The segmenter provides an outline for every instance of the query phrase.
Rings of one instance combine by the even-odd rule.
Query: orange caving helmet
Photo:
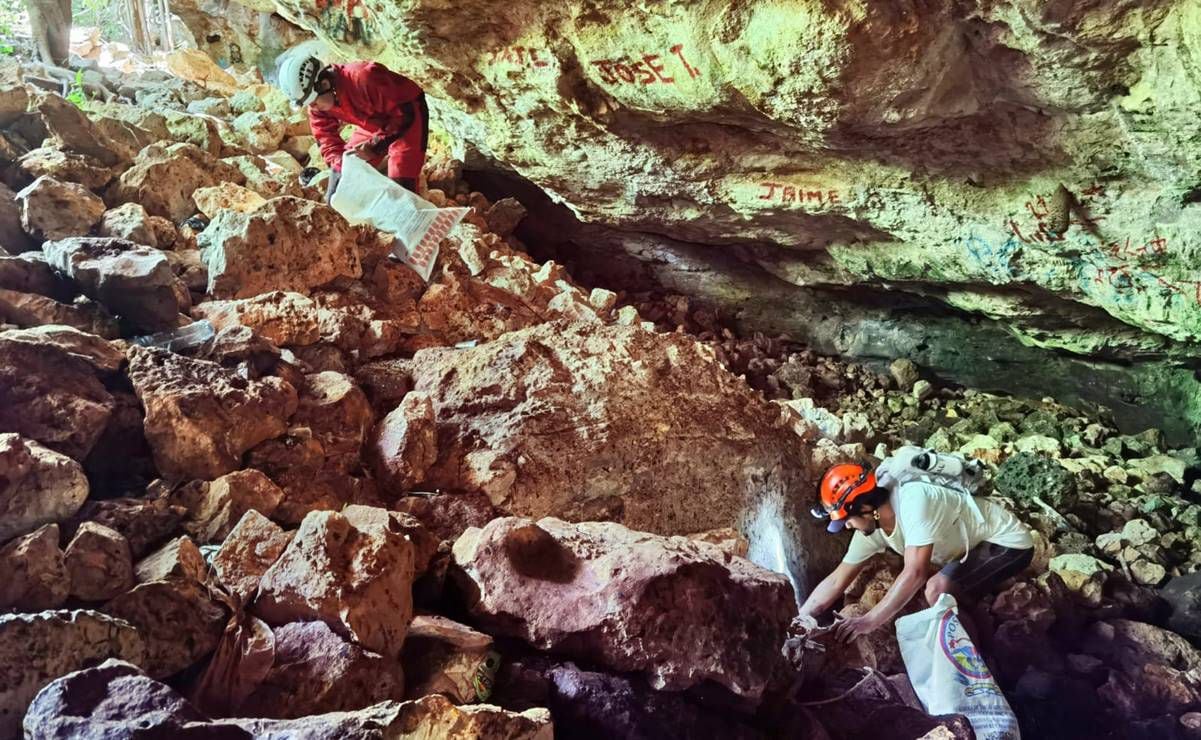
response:
[[[843,463],[831,467],[823,476],[820,486],[820,504],[814,507],[812,512],[816,517],[831,520],[827,528],[829,532],[838,532],[844,528],[846,520],[858,499],[869,494],[877,488],[877,482],[873,469],[868,465],[857,463]]]

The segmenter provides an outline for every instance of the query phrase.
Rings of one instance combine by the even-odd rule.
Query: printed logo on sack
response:
[[[962,624],[949,608],[941,619],[939,630],[939,643],[944,654],[961,675],[970,679],[992,681],[992,675],[972,642],[963,629]]]

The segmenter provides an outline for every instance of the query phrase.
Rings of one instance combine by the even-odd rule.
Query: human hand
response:
[[[858,637],[870,634],[881,626],[876,620],[868,615],[844,618],[835,625],[835,635],[837,640],[841,642],[849,642]]]
[[[375,159],[378,155],[378,147],[375,141],[371,139],[359,143],[354,146],[347,149],[347,153],[361,158],[366,160]]]

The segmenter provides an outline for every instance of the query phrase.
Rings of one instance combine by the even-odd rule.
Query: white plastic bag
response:
[[[436,260],[440,242],[459,222],[468,211],[465,207],[439,208],[404,188],[376,170],[370,163],[355,155],[347,154],[343,156],[341,177],[331,202],[332,207],[353,224],[367,224],[396,237],[392,253],[428,281]]]
[[[927,712],[932,715],[963,714],[968,718],[979,740],[1021,740],[1018,722],[1007,701],[959,619],[955,599],[948,594],[943,594],[932,608],[896,619],[896,630],[900,648],[912,686]]]

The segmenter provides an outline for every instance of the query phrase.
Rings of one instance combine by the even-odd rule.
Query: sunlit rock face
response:
[[[941,305],[1002,321],[1026,345],[1109,359],[1195,357],[1201,333],[1201,193],[1197,74],[1201,37],[1201,6],[1184,0],[1101,0],[1089,4],[1033,1],[903,4],[874,0],[697,3],[509,2],[502,14],[484,5],[413,0],[273,0],[276,11],[350,57],[377,59],[423,83],[443,124],[482,163],[500,164],[537,184],[586,222],[715,247],[797,286],[857,286],[929,296]]]

